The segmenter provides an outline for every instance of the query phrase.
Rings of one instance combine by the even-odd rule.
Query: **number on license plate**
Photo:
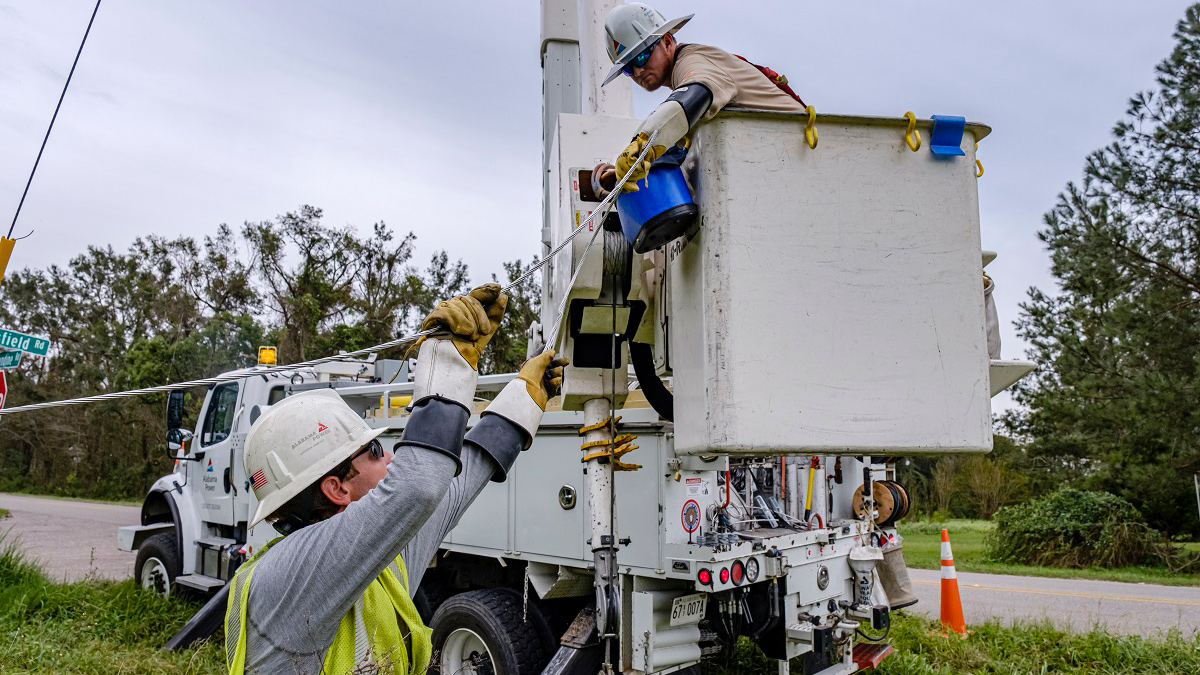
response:
[[[707,603],[707,594],[699,593],[675,598],[672,603],[670,626],[677,626],[697,623],[704,617]]]

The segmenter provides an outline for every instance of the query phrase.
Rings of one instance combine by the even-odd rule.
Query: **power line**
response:
[[[101,0],[97,0],[96,4],[80,44],[78,50],[44,138],[19,203],[8,233],[7,238],[11,239],[24,202],[37,169],[51,132],[74,73],[84,46],[99,8]]]

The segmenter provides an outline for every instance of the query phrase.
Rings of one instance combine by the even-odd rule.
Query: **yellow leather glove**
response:
[[[492,283],[477,287],[464,296],[458,296],[440,303],[421,323],[420,330],[438,327],[443,329],[429,336],[424,336],[407,351],[406,358],[415,357],[424,341],[431,338],[450,340],[464,359],[477,371],[481,353],[497,330],[507,308],[508,296],[502,292],[499,284]]]
[[[561,389],[564,367],[569,365],[569,359],[562,357],[555,358],[555,351],[548,349],[541,354],[528,360],[520,369],[517,378],[525,382],[528,394],[544,412],[549,399],[558,394]]]
[[[616,160],[616,174],[618,180],[629,171],[649,141],[649,136],[644,132],[639,132]],[[637,182],[645,179],[652,162],[662,157],[667,151],[667,147],[660,145],[652,145],[645,157],[622,187],[622,192],[634,192],[639,190]]]

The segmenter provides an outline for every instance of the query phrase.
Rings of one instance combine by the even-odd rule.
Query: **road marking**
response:
[[[960,587],[966,587],[974,589],[1059,596],[1067,597],[1090,598],[1120,601],[1127,601],[1186,606],[1200,606],[1200,601],[1150,598],[1146,597],[1057,591],[1038,589],[1024,589],[1008,587],[984,586],[986,585],[959,583]],[[912,583],[927,585],[940,585],[941,581],[916,580]]]

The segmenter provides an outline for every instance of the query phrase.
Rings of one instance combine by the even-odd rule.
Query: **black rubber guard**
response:
[[[521,427],[500,415],[485,413],[480,420],[466,435],[465,442],[472,444],[491,457],[498,467],[491,478],[492,482],[504,482],[519,453],[530,445],[527,432]]]
[[[415,404],[407,422],[402,439],[397,445],[407,445],[425,448],[444,454],[452,458],[456,464],[456,477],[461,471],[461,451],[468,419],[470,415],[469,411],[459,403],[437,396],[430,396],[422,399]]]
[[[705,85],[693,82],[682,86],[672,92],[666,100],[678,102],[683,108],[687,117],[689,129],[706,114],[710,107],[713,99],[712,93]]]

